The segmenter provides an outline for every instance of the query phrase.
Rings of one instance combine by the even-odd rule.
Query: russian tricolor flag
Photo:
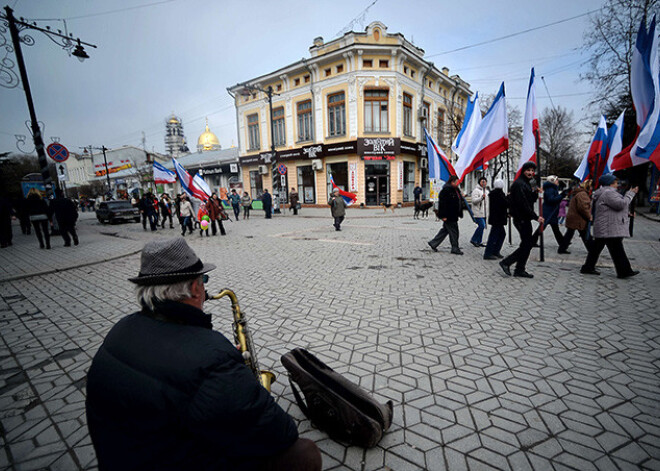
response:
[[[438,148],[435,142],[428,133],[425,127],[424,132],[426,137],[429,172],[429,180],[438,180],[447,182],[450,176],[457,175],[450,161],[440,148]]]
[[[537,159],[536,150],[540,141],[539,130],[538,111],[536,102],[535,85],[535,71],[532,67],[528,91],[523,127],[522,146],[521,156],[516,175],[516,179],[520,175],[521,169],[524,164],[531,161],[537,164]]]
[[[574,174],[574,176],[583,182],[591,177],[595,184],[603,172],[607,158],[607,128],[605,116],[601,116],[600,121],[589,148],[585,154],[580,165]]]
[[[330,180],[333,190],[336,189],[339,191],[339,195],[343,198],[346,203],[347,207],[353,204],[357,201],[357,196],[354,194],[343,190],[336,185],[332,176],[331,174],[330,176]]]
[[[181,166],[174,158],[172,159],[174,166],[174,168],[179,179],[182,188],[189,196],[194,197],[202,201],[206,201],[208,198],[204,191],[199,188],[194,181],[193,177],[187,172],[183,166]]]
[[[153,164],[153,173],[154,183],[157,184],[176,183],[176,173],[166,168],[158,162],[154,161]]]
[[[501,153],[508,149],[508,126],[504,83],[502,83],[498,93],[485,116],[483,118],[476,133],[470,142],[466,142],[466,149],[463,154],[459,158],[455,166],[456,173],[461,182],[467,174],[480,167],[490,160],[496,157]],[[474,108],[473,113],[480,113],[480,111]]]
[[[613,157],[612,170],[620,170],[652,161],[656,166],[660,166],[660,70],[658,54],[658,39],[655,32],[656,22],[655,15],[647,33],[645,25],[645,19],[641,22],[631,60],[631,93],[636,114],[637,134],[630,145]]]

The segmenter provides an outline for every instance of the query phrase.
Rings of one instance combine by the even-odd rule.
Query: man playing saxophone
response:
[[[207,275],[216,266],[202,262],[182,237],[148,242],[142,251],[140,274],[129,280],[137,285],[136,294],[142,310],[121,319],[109,332],[94,358],[87,377],[87,423],[101,470],[321,470],[321,455],[313,441],[299,438],[296,425],[258,382],[235,346],[220,333],[212,330],[211,315],[203,313]]]

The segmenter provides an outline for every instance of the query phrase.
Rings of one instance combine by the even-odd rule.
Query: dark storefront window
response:
[[[298,191],[300,200],[305,204],[316,204],[315,189],[315,175],[311,165],[307,166],[297,167],[298,177]]]
[[[332,192],[333,187],[329,180],[331,175],[334,181],[334,182],[339,188],[343,190],[347,190],[348,186],[348,166],[346,162],[342,163],[330,164],[327,165],[327,191],[328,197]]]
[[[414,201],[414,195],[413,193],[415,185],[415,164],[411,162],[404,162],[403,197],[404,202]]]
[[[263,192],[263,186],[262,175],[257,171],[250,171],[250,196],[254,199],[260,198]]]
[[[421,169],[421,180],[422,196],[421,195],[422,200],[428,200],[430,196],[430,187],[428,169]]]
[[[370,162],[365,164],[365,173],[366,191],[365,204],[369,206],[376,206],[381,204],[390,202],[389,187],[390,189],[389,178],[389,171],[390,167],[389,162]]]

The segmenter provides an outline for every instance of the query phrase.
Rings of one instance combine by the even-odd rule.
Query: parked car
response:
[[[130,201],[126,200],[118,200],[112,201],[100,202],[96,211],[96,215],[99,222],[112,224],[119,221],[129,221],[140,222],[140,214],[138,209],[133,207]]]

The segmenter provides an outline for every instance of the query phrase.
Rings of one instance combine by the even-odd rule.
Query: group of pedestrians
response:
[[[41,249],[51,249],[51,234],[54,230],[55,223],[64,242],[65,247],[79,244],[79,239],[75,227],[78,217],[77,205],[70,199],[65,197],[63,191],[59,189],[55,189],[55,198],[50,200],[44,199],[39,190],[33,188],[28,193],[27,197],[14,203],[5,197],[0,198],[0,248],[6,248],[13,245],[12,217],[17,217],[20,222],[21,230],[24,235],[31,235],[33,228]]]
[[[526,268],[531,251],[537,245],[543,230],[549,225],[557,242],[559,254],[569,254],[568,249],[577,230],[588,252],[587,258],[581,269],[582,274],[599,275],[595,266],[604,247],[608,247],[618,278],[627,278],[640,273],[632,268],[623,247],[623,239],[632,236],[632,221],[634,199],[638,189],[629,187],[619,191],[617,178],[610,173],[599,178],[599,188],[594,192],[592,201],[592,182],[587,181],[572,190],[570,201],[565,207],[565,223],[566,231],[563,235],[559,227],[562,203],[569,192],[559,190],[559,179],[555,176],[548,177],[541,190],[536,187],[535,177],[536,165],[528,161],[521,169],[519,176],[510,187],[508,195],[504,193],[504,181],[495,179],[492,191],[488,192],[486,179],[482,176],[472,194],[472,214],[477,227],[469,242],[476,247],[485,247],[483,258],[487,260],[500,260],[499,264],[505,275],[523,278],[533,278]],[[463,211],[467,204],[458,187],[458,177],[451,176],[440,192],[438,216],[443,222],[442,228],[428,244],[433,251],[438,252],[437,247],[449,236],[452,254],[463,255],[459,242],[458,220],[463,217]],[[506,237],[506,226],[509,216],[520,237],[520,244],[512,253],[505,257],[500,253]],[[534,207],[542,190],[544,197],[541,215],[537,214]],[[487,243],[483,245],[482,240],[486,222],[491,226]],[[532,221],[540,223],[537,230],[533,232]],[[589,225],[593,225],[593,237],[589,230]]]

